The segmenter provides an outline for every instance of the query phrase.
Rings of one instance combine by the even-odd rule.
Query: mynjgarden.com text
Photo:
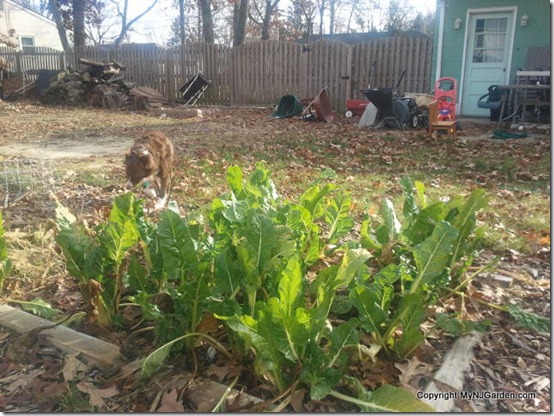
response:
[[[481,399],[510,399],[515,400],[536,399],[536,393],[532,392],[508,392],[502,391],[498,392],[490,391],[468,391],[436,392],[424,392],[420,391],[415,394],[418,399],[437,400],[464,399],[468,400]]]

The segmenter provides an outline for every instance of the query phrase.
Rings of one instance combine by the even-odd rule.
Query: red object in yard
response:
[[[370,102],[369,100],[352,99],[348,99],[346,102],[346,107],[348,111],[345,113],[347,117],[351,117],[352,115],[361,116],[364,112],[367,106]]]
[[[434,95],[436,100],[438,101],[439,117],[442,120],[455,120],[456,118],[457,80],[449,77],[444,77],[437,80],[435,84],[435,91]]]

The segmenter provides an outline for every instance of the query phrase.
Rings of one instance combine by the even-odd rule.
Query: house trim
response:
[[[445,0],[437,0],[440,2],[439,17],[439,29],[437,51],[436,61],[435,76],[435,80],[438,80],[441,76],[442,66],[443,44],[444,31],[445,11]]]
[[[506,7],[499,7],[477,8],[467,9],[465,24],[465,34],[463,51],[461,69],[461,74],[459,86],[459,90],[462,91],[464,90],[467,50],[469,43],[469,23],[472,15],[476,14],[491,13],[508,12],[513,14],[513,18],[511,32],[510,47],[508,52],[507,65],[504,82],[507,84],[509,83],[510,71],[513,55],[513,48],[515,36],[518,9],[517,6],[510,6]],[[459,101],[457,107],[460,111],[463,105],[463,95],[459,94]],[[436,67],[439,67],[438,62]]]

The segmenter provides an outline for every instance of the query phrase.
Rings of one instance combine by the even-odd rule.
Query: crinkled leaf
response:
[[[483,189],[475,189],[470,195],[453,222],[453,225],[458,229],[458,236],[454,244],[451,265],[452,268],[454,264],[463,255],[468,253],[471,249],[467,242],[467,240],[471,233],[475,231],[476,215],[477,211],[486,207],[488,202]]]
[[[419,211],[415,198],[413,190],[414,184],[410,177],[405,177],[401,179],[400,183],[403,189],[404,196],[403,215],[406,220],[411,221],[412,218],[416,216]]]
[[[345,348],[350,345],[354,345],[358,343],[360,339],[360,333],[357,328],[357,323],[352,320],[335,327],[328,335],[330,342],[327,365],[330,366],[335,366],[338,364],[342,365],[344,361],[348,358]]]
[[[327,239],[328,243],[335,244],[339,241],[339,239],[351,231],[354,223],[354,219],[350,214],[352,202],[350,195],[340,193],[330,200],[325,206],[325,221],[329,228]]]
[[[268,372],[272,374],[279,388],[284,388],[282,380],[283,376],[281,373],[285,367],[284,362],[284,357],[280,350],[276,337],[273,336],[277,331],[270,315],[259,310],[260,322],[255,319],[247,315],[226,317],[217,317],[226,321],[228,327],[246,343],[246,344],[254,349],[256,354],[255,363],[257,374],[264,374]]]
[[[366,249],[349,249],[344,254],[341,263],[322,270],[318,275],[315,284],[317,293],[316,306],[309,311],[312,318],[312,335],[319,333],[322,329],[329,314],[330,309],[336,295],[336,289],[347,287],[357,273],[366,267],[365,263],[370,256]]]
[[[182,340],[185,336],[181,336],[163,345],[148,355],[144,360],[141,367],[141,378],[147,379],[153,375],[163,364],[165,360],[169,354],[173,345],[178,342]]]
[[[40,298],[35,298],[31,301],[10,300],[10,302],[13,302],[21,304],[24,310],[29,311],[38,316],[48,319],[52,319],[62,314],[61,311],[54,308],[47,302]]]
[[[229,186],[235,195],[240,195],[243,190],[243,173],[240,167],[234,165],[227,168],[227,182]]]
[[[307,209],[313,219],[317,218],[323,214],[322,202],[324,197],[328,194],[333,190],[336,189],[336,185],[328,183],[322,187],[315,185],[310,187],[301,195],[299,199],[299,203]]]
[[[295,248],[295,243],[292,239],[288,228],[283,226],[274,224],[270,218],[264,215],[254,213],[249,220],[246,228],[244,232],[244,237],[237,246],[237,253],[240,264],[245,273],[245,276],[251,286],[257,289],[260,283],[261,276],[272,263],[274,259],[291,256]]]
[[[340,381],[341,373],[336,369],[328,366],[329,361],[326,353],[313,339],[306,344],[306,348],[303,363],[303,370],[299,379],[310,386],[310,397],[315,400],[320,400],[327,396],[335,385]]]
[[[538,332],[550,333],[551,327],[551,323],[550,319],[546,318],[530,312],[524,310],[516,304],[507,304],[506,307],[511,316],[515,319],[517,323],[525,328],[537,331]]]
[[[364,394],[359,398],[366,402],[366,406],[362,406],[362,410],[366,412],[401,412],[405,413],[424,412],[436,412],[432,407],[416,398],[416,396],[404,389],[386,384],[385,384],[375,390]]]
[[[437,202],[420,211],[417,215],[414,216],[411,227],[404,231],[404,235],[409,238],[412,244],[419,244],[429,236],[432,232],[437,223],[443,221],[446,213],[445,208],[445,204],[442,202]]]
[[[83,224],[77,222],[75,218],[66,207],[57,202],[56,205],[56,222],[58,230],[55,240],[60,246],[66,260],[66,268],[73,277],[82,278],[86,275],[84,271],[86,258],[90,249],[94,245],[93,240],[89,235],[87,230]]]
[[[382,244],[374,233],[370,226],[370,221],[365,219],[362,223],[360,230],[361,242],[362,247],[368,250],[376,250],[382,248]]]
[[[444,272],[448,266],[451,256],[452,246],[458,235],[457,230],[448,223],[440,222],[434,229],[432,234],[420,244],[413,248],[413,254],[417,269],[417,275],[410,289],[412,293],[416,292],[422,284],[430,283],[435,278]]]
[[[303,305],[304,294],[301,268],[298,256],[294,256],[288,261],[284,270],[282,271],[278,286],[280,304],[284,313],[290,316],[293,316],[295,310]]]
[[[322,242],[321,244],[320,230],[319,226],[314,222],[314,218],[308,209],[300,205],[293,205],[287,213],[285,218],[286,224],[295,234],[300,248],[303,255],[303,262],[308,267],[317,261],[320,257]]]
[[[177,214],[172,211],[166,210],[160,214],[158,226],[159,241],[164,263],[164,267],[169,278],[176,279],[181,279],[184,275],[186,270],[195,266],[199,262],[195,243],[191,236],[186,222]]]
[[[225,218],[232,223],[240,223],[245,222],[249,208],[248,202],[244,201],[230,200],[222,201],[224,208],[221,212],[224,217]]]
[[[339,288],[343,288],[347,286],[358,272],[364,267],[365,262],[369,259],[370,255],[368,251],[363,249],[348,249],[345,253],[335,276],[333,280],[328,282],[329,290],[335,290]]]
[[[227,246],[216,258],[214,271],[215,283],[217,292],[229,295],[234,294],[239,290],[241,281],[241,271],[235,258],[231,253],[231,247]]]
[[[394,324],[391,324],[391,327],[402,326],[402,335],[395,344],[394,348],[398,355],[402,357],[406,356],[411,352],[424,340],[424,336],[420,326],[424,321],[426,316],[424,306],[420,294],[416,293],[408,293],[402,297],[393,320]]]
[[[377,238],[380,244],[385,244],[394,241],[398,235],[401,229],[401,225],[397,218],[392,201],[391,202],[388,198],[384,198],[381,203],[380,214],[383,219],[383,224],[377,228],[376,233]]]
[[[368,332],[379,338],[380,338],[381,327],[384,323],[388,315],[388,311],[381,308],[379,304],[380,300],[378,295],[371,291],[369,287],[360,285],[359,285],[351,290],[350,295],[354,305],[358,310],[359,314],[358,317],[364,329]]]

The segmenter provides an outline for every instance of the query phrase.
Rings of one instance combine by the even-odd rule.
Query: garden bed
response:
[[[522,393],[534,393],[536,398],[456,400],[453,407],[466,411],[550,411],[549,336],[521,328],[506,311],[484,306],[514,303],[529,312],[546,317],[550,315],[550,269],[548,201],[550,141],[539,134],[527,140],[499,141],[484,138],[495,126],[467,121],[458,140],[428,140],[424,131],[358,130],[355,119],[339,119],[331,125],[305,122],[297,119],[277,120],[269,119],[270,110],[222,109],[211,118],[178,120],[145,114],[81,109],[43,108],[32,103],[12,105],[1,103],[3,124],[0,135],[2,161],[43,156],[56,167],[56,187],[20,194],[2,212],[14,273],[4,281],[3,301],[30,301],[38,296],[67,315],[86,309],[76,280],[69,276],[54,235],[55,206],[50,190],[65,207],[92,226],[105,220],[114,199],[124,193],[123,150],[146,129],[161,129],[174,141],[178,157],[178,171],[172,195],[184,215],[199,209],[226,190],[227,167],[237,164],[245,169],[245,176],[254,171],[256,162],[264,159],[282,196],[294,201],[312,182],[322,178],[352,192],[352,216],[357,223],[365,213],[377,212],[385,197],[398,204],[402,197],[400,178],[407,173],[427,186],[429,198],[469,193],[479,186],[485,189],[490,204],[479,216],[488,233],[475,264],[484,265],[496,256],[501,257],[495,269],[482,272],[473,279],[464,305],[453,301],[435,306],[437,311],[458,311],[472,321],[491,320],[491,326],[478,343],[462,390]],[[174,356],[148,381],[139,381],[137,367],[123,378],[86,367],[78,377],[63,370],[75,365],[75,359],[52,350],[47,341],[46,351],[30,348],[24,361],[12,360],[3,361],[1,389],[12,394],[2,407],[14,411],[87,411],[210,410],[208,404],[191,403],[186,394],[191,382],[178,377],[181,368],[228,385],[232,384],[265,401],[280,396],[266,377],[255,375],[249,361],[230,359],[202,344],[193,358],[190,353]],[[415,394],[424,391],[456,337],[440,330],[433,333],[411,356],[401,360],[380,358],[349,369],[370,392],[384,384],[401,387]],[[123,347],[132,362],[156,348],[147,332],[136,337],[136,348],[130,352],[126,341],[141,317],[136,308],[123,306],[122,321],[118,330],[106,331],[93,326],[80,326],[80,330]],[[303,411],[360,410],[355,406],[330,396],[319,400],[310,400],[308,391],[301,386],[289,399],[287,410]],[[1,349],[6,350],[16,337],[6,330],[1,337]],[[227,401],[226,410],[240,410],[239,402]],[[31,398],[38,404],[33,410],[25,407]],[[449,386],[439,386],[440,391],[448,391]]]

